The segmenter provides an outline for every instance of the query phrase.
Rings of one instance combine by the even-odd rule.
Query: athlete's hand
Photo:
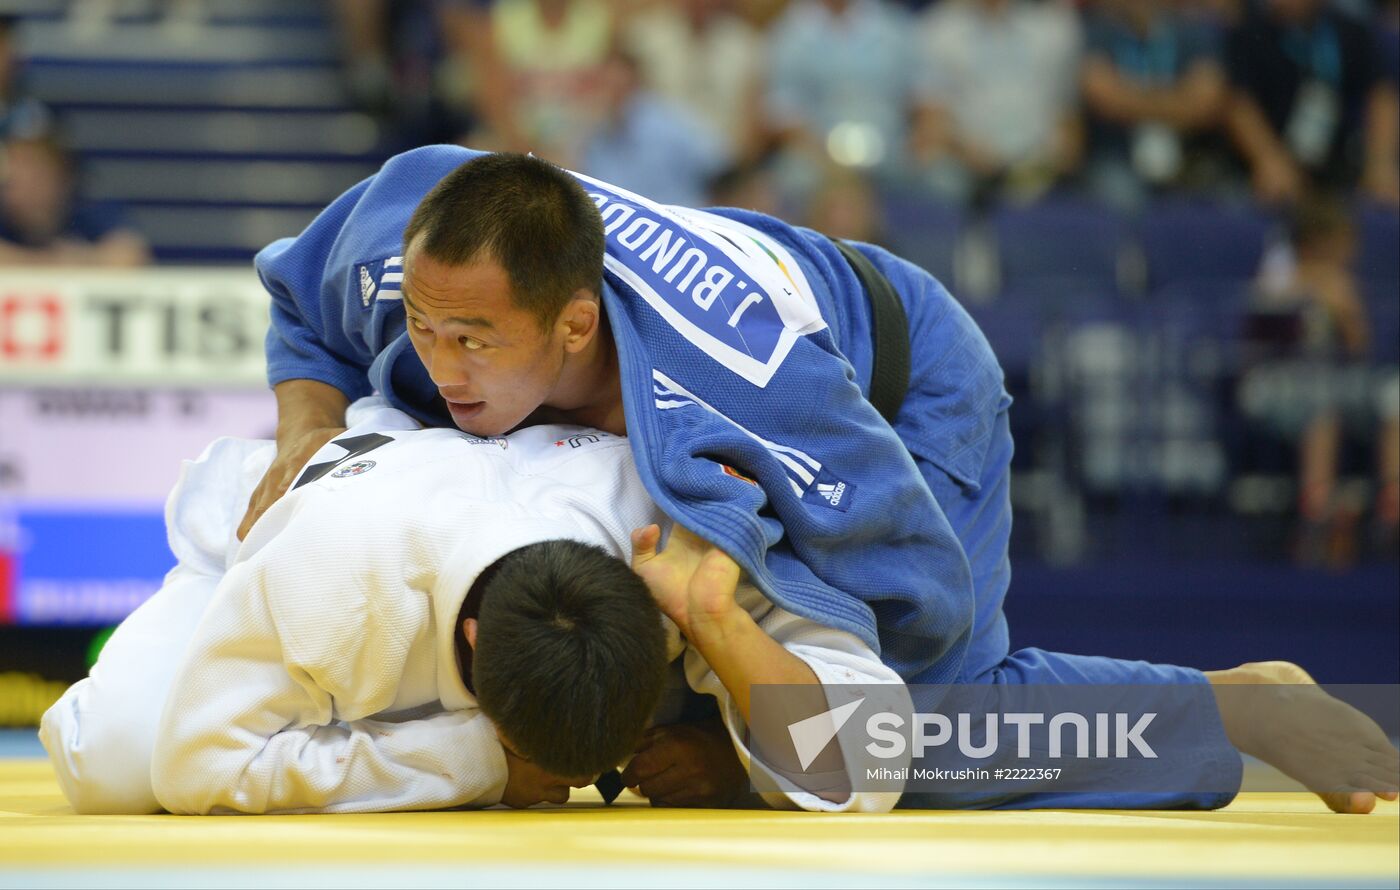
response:
[[[735,805],[747,789],[747,774],[736,753],[722,720],[715,718],[697,723],[651,727],[644,736],[638,750],[622,774],[624,783],[649,799],[654,807],[723,807]]]
[[[645,582],[663,613],[673,621],[688,639],[695,641],[695,634],[721,625],[737,611],[735,593],[741,574],[738,564],[721,550],[678,524],[674,525],[665,549],[658,553],[656,549],[660,539],[660,528],[654,523],[632,532],[633,555],[632,567]]]
[[[346,431],[346,427],[319,427],[300,432],[278,440],[276,456],[250,498],[249,506],[237,530],[237,538],[242,541],[259,517],[290,488],[300,470],[315,453],[330,440]]]
[[[581,787],[592,783],[592,779],[567,779],[547,772],[531,761],[517,755],[503,745],[508,768],[508,780],[500,803],[515,808],[527,808],[542,802],[561,804],[568,802],[571,787]]]

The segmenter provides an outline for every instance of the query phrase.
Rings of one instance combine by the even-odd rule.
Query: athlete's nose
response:
[[[456,341],[452,338],[436,337],[429,351],[427,369],[430,377],[440,390],[463,387],[470,382],[465,364],[460,361],[460,357],[454,347]]]

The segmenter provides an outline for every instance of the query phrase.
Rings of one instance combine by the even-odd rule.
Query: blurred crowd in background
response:
[[[889,0],[617,0],[496,0],[492,2],[393,3],[343,0],[335,5],[345,41],[348,81],[356,101],[395,122],[406,144],[445,140],[538,154],[666,202],[695,205],[744,199],[776,212],[808,216],[854,238],[879,239],[879,222],[857,183],[920,191],[958,206],[1036,199],[1059,187],[1078,190],[1134,214],[1162,190],[1255,199],[1272,206],[1296,201],[1314,186],[1355,192],[1400,206],[1396,83],[1400,73],[1400,5],[1296,0],[1102,0],[1075,4],[1041,0],[946,0],[900,3]]]
[[[427,142],[459,142],[480,149],[527,151],[666,203],[752,207],[843,237],[880,243],[929,268],[970,308],[1001,356],[1017,400],[1018,500],[1036,551],[1058,561],[1093,555],[1093,517],[1132,517],[1134,504],[1161,513],[1252,518],[1275,530],[1250,543],[1211,530],[1209,546],[1251,547],[1334,568],[1396,555],[1400,514],[1400,247],[1400,0],[446,0],[331,0],[293,5],[331,33],[341,102],[372,129],[355,156],[377,158]],[[0,265],[138,265],[155,260],[247,259],[249,244],[193,256],[108,198],[122,189],[89,189],[75,159],[139,155],[108,132],[70,146],[64,111],[30,88],[23,14],[0,17]],[[153,21],[175,41],[225,14],[214,0],[72,0],[15,5],[99,43],[113,21]],[[84,97],[53,87],[64,102],[81,111]],[[278,149],[245,152],[275,161]]]

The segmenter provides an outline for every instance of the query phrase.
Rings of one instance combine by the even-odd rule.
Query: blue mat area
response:
[[[45,756],[45,752],[39,741],[36,730],[30,729],[0,729],[0,758],[41,758]]]

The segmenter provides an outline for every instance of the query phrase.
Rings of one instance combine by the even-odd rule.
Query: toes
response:
[[[1376,795],[1369,791],[1349,790],[1350,791],[1323,792],[1318,795],[1333,812],[1341,814],[1365,814],[1370,812],[1374,809],[1376,802]]]
[[[1385,799],[1394,799],[1393,795],[1399,789],[1393,777],[1388,779],[1377,775],[1374,770],[1357,776],[1351,783],[1353,787],[1364,789],[1381,796],[1392,795]]]
[[[1315,680],[1300,666],[1294,663],[1286,661],[1252,662],[1243,666],[1263,675],[1265,683],[1288,685],[1310,685],[1315,684]]]

